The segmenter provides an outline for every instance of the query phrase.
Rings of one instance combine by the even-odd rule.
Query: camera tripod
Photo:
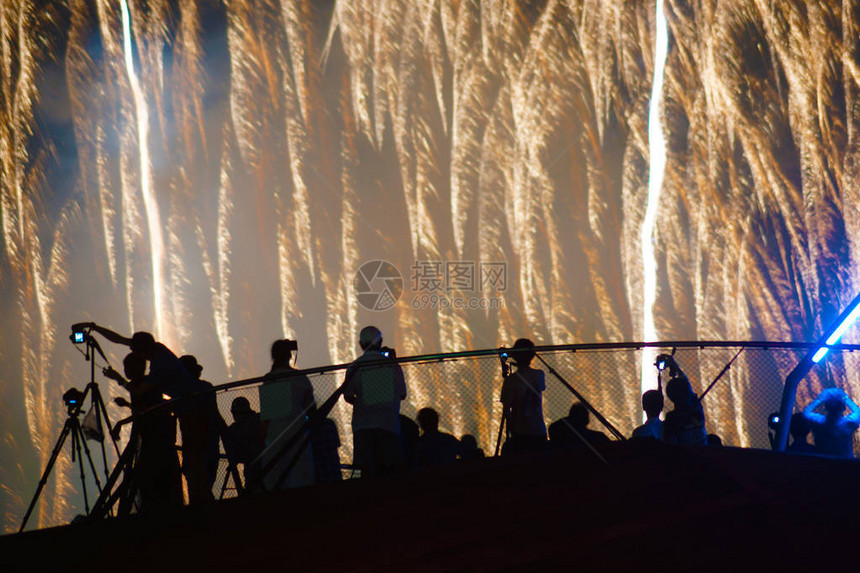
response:
[[[71,457],[73,465],[77,460],[79,470],[86,514],[90,512],[85,472],[84,458],[85,456],[96,484],[97,490],[101,493],[101,485],[91,452],[87,444],[87,439],[94,439],[100,442],[104,472],[108,477],[108,468],[104,438],[106,434],[110,436],[118,456],[119,449],[112,435],[104,430],[103,423],[111,426],[106,407],[98,385],[95,381],[95,352],[99,353],[107,363],[106,357],[96,341],[87,333],[73,333],[70,338],[74,344],[86,343],[85,358],[91,363],[90,381],[82,392],[73,387],[62,396],[68,410],[68,415],[22,522],[19,532],[23,531],[25,527],[67,438],[71,435]],[[82,424],[79,419],[86,397],[90,397],[91,407]]]
[[[89,393],[91,395],[92,407],[96,409],[96,417],[99,421],[102,415],[107,420],[107,412],[96,383],[89,383],[84,392],[74,396],[75,400],[68,404],[68,416],[37,487],[37,489],[24,517],[19,532],[23,531],[67,438],[71,437],[71,457],[73,465],[77,460],[79,470],[86,512],[89,513],[89,501],[86,481],[84,461],[85,457],[96,483],[97,490],[101,491],[101,483],[93,459],[91,451],[87,444],[87,438],[97,434],[82,427],[79,417],[84,400]],[[102,438],[102,451],[104,456],[104,443]]]
[[[511,372],[511,366],[508,360],[509,356],[507,350],[504,348],[499,348],[498,352],[503,380],[509,376]],[[494,457],[498,457],[501,449],[502,439],[503,435],[507,437],[505,433],[505,429],[507,414],[503,406],[503,411],[501,416],[499,429],[494,453]]]

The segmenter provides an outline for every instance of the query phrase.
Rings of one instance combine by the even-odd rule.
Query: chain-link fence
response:
[[[565,416],[576,397],[548,370],[550,366],[627,437],[642,422],[641,395],[644,387],[656,387],[658,372],[651,364],[658,352],[674,353],[675,360],[688,375],[696,393],[700,396],[714,383],[703,400],[707,432],[719,435],[725,445],[769,449],[768,414],[778,411],[785,377],[809,351],[809,345],[753,343],[666,343],[659,346],[615,345],[588,345],[540,348],[532,366],[546,371],[546,390],[543,394],[543,412],[547,424]],[[440,413],[440,429],[460,437],[471,433],[487,455],[494,455],[503,411],[499,399],[502,382],[501,364],[497,351],[399,358],[409,390],[400,412],[414,420],[418,410],[430,406]],[[855,397],[860,391],[860,355],[846,345],[806,377],[798,389],[796,409],[801,409],[825,387],[839,386]],[[235,383],[216,391],[219,409],[227,425],[234,423],[230,407],[236,398],[245,397],[254,411],[260,412],[260,381],[245,384]],[[339,457],[347,477],[352,456],[351,406],[339,398],[328,417],[336,423],[340,440]],[[345,366],[307,372],[318,405],[334,393],[344,379]],[[227,457],[221,461],[214,491],[216,497],[235,495],[231,478],[227,478]],[[592,416],[591,428],[605,431]],[[642,373],[643,358],[646,362],[644,384]],[[671,402],[667,401],[665,411],[671,410]]]
[[[718,435],[727,446],[770,449],[768,415],[779,410],[785,378],[809,352],[813,345],[780,343],[681,343],[580,345],[539,347],[531,366],[545,371],[546,389],[541,397],[546,425],[567,415],[576,398],[567,386],[572,387],[626,437],[642,422],[641,396],[643,389],[657,387],[658,371],[653,362],[659,353],[671,353],[688,376],[696,393],[703,398],[707,432]],[[420,408],[431,407],[439,413],[439,429],[458,437],[471,434],[488,457],[494,455],[498,442],[502,412],[500,395],[503,379],[499,350],[486,350],[393,359],[402,366],[408,395],[401,405],[401,413],[414,420]],[[314,403],[320,407],[332,402],[327,430],[337,435],[340,478],[351,477],[353,452],[352,407],[336,392],[346,378],[347,364],[280,374],[276,381],[260,378],[223,384],[212,389],[221,419],[220,457],[212,486],[214,498],[235,497],[248,477],[246,463],[231,464],[227,455],[228,429],[236,423],[239,411],[253,414],[261,412],[261,389],[267,384],[312,388]],[[799,383],[795,409],[800,411],[825,387],[840,387],[856,400],[860,398],[860,346],[835,346],[832,352]],[[280,443],[289,440],[303,429],[308,411],[295,407],[300,401],[288,392],[268,394],[268,409],[290,414]],[[311,441],[308,450],[320,461],[320,441]],[[592,415],[590,427],[612,435]],[[260,442],[261,432],[244,433],[248,440]],[[123,479],[116,470],[117,480],[109,486],[118,491]],[[128,424],[122,434],[121,446],[129,443]],[[308,380],[297,386],[289,381],[298,376]],[[90,475],[85,476],[91,491],[95,486]],[[182,449],[181,432],[177,432],[177,448]],[[109,464],[117,459],[108,448]],[[667,400],[664,412],[672,409],[671,402]],[[198,396],[189,398],[203,403]]]

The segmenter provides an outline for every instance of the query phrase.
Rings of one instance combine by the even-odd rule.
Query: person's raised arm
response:
[[[118,383],[121,387],[126,388],[128,383],[128,381],[118,372],[109,366],[102,370],[103,374],[108,378],[112,379]]]
[[[815,411],[824,401],[825,397],[825,392],[821,392],[817,397],[804,408],[803,413],[804,417],[805,417],[812,422],[821,424],[826,420],[825,416]]]
[[[102,335],[107,340],[114,343],[131,347],[132,339],[121,335],[112,330],[92,322],[87,323],[80,323],[73,326],[73,330],[75,327],[88,328]]]
[[[122,427],[132,421],[131,417],[118,421],[110,431],[111,436],[116,440],[118,440],[120,436],[120,431]],[[132,406],[129,404],[121,404],[117,401],[118,405],[130,408]]]
[[[688,376],[680,366],[673,356],[669,355],[666,355],[666,366],[669,371],[670,378],[678,378],[682,380],[686,381],[688,386],[691,387],[690,381]]]
[[[845,404],[849,410],[849,412],[845,417],[846,420],[854,424],[860,425],[860,408],[847,394],[843,392],[844,396],[843,400]]]

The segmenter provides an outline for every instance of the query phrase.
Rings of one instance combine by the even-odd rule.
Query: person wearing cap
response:
[[[546,388],[544,371],[532,368],[530,364],[535,355],[534,344],[531,340],[520,338],[514,344],[510,353],[516,365],[516,371],[506,376],[503,382],[500,399],[502,403],[506,426],[507,437],[502,452],[505,455],[526,451],[540,450],[547,446],[547,431],[542,409],[542,393]]]
[[[344,399],[353,406],[352,424],[354,445],[354,466],[360,470],[362,476],[390,473],[405,467],[405,458],[400,439],[400,404],[407,394],[404,376],[399,364],[387,358],[382,352],[382,332],[374,326],[367,326],[360,331],[359,342],[363,354],[355,360],[347,371],[344,392]]]
[[[195,482],[195,497],[207,499],[212,496],[212,490],[216,477],[220,457],[219,436],[226,425],[218,410],[216,397],[211,383],[201,378],[203,369],[194,355],[182,355],[179,360],[196,382],[195,391],[196,395],[186,399],[187,405],[184,413],[180,417],[180,426],[183,436],[183,458],[189,483]],[[189,490],[193,489],[189,484]]]

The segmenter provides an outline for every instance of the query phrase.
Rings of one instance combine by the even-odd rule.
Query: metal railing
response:
[[[689,377],[696,393],[703,396],[707,432],[719,435],[725,445],[769,449],[767,415],[778,410],[785,377],[815,345],[803,343],[701,341],[679,341],[653,343],[580,344],[537,347],[533,367],[556,371],[559,378],[547,374],[542,406],[547,424],[565,416],[578,393],[626,437],[642,422],[641,397],[642,352],[671,352]],[[392,358],[402,367],[409,391],[400,412],[413,419],[420,408],[433,407],[440,413],[440,429],[459,437],[470,433],[489,456],[493,452],[503,412],[499,399],[502,378],[498,348],[463,352]],[[343,364],[278,374],[278,380],[293,376],[306,376],[312,385],[317,405],[330,407],[324,417],[335,421],[340,443],[338,453],[342,466],[348,466],[352,459],[351,406],[339,398],[338,391],[349,365]],[[797,389],[797,405],[800,409],[825,387],[838,386],[855,395],[860,391],[860,346],[836,345],[826,364],[811,372]],[[260,412],[260,385],[274,377],[265,376],[232,382],[214,387],[218,410],[226,425],[234,423],[230,405],[243,396],[255,412]],[[232,467],[222,440],[222,454],[213,488],[214,497],[232,497],[243,490],[242,464]],[[292,453],[303,439],[294,431],[284,438],[294,440],[281,450]],[[260,462],[260,468],[272,471],[276,464],[270,457]],[[118,479],[106,489],[104,502],[109,504],[111,488],[119,483]],[[296,428],[306,423],[305,412],[295,419]],[[603,430],[593,415],[591,428]],[[656,385],[657,368],[647,376],[652,374]]]

